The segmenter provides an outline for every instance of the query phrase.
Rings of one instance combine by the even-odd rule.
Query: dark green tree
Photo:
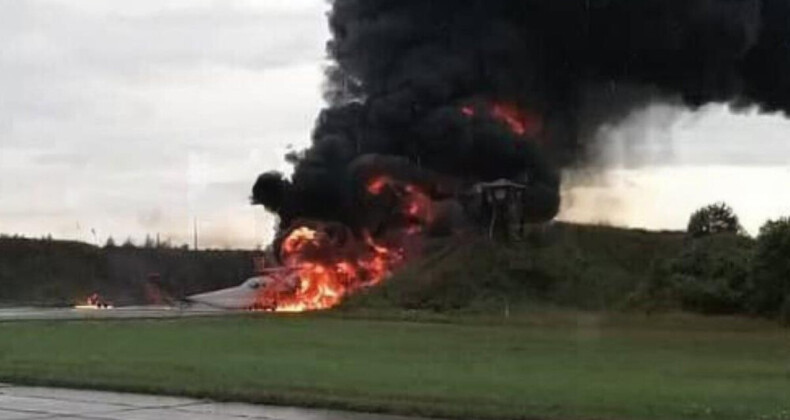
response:
[[[742,233],[743,231],[738,218],[732,208],[725,203],[719,202],[707,206],[700,209],[693,213],[689,221],[687,231],[689,235],[696,238],[708,235],[723,233]]]
[[[785,311],[790,305],[790,218],[786,217],[775,221],[770,221],[761,227],[757,242],[757,247],[754,259],[752,274],[754,286],[754,296],[753,300],[754,308],[759,313],[776,315],[785,305]]]
[[[752,287],[750,280],[750,271],[754,242],[751,238],[731,233],[707,236],[694,241],[689,241],[680,255],[670,263],[670,284],[682,308],[696,312],[724,314],[745,312],[748,307],[748,297]]]

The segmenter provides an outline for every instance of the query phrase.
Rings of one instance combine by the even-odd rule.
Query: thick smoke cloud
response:
[[[787,112],[790,107],[790,1],[781,0],[334,0],[328,21],[333,35],[327,47],[332,63],[327,72],[326,96],[330,106],[318,117],[311,148],[297,159],[291,181],[271,172],[260,177],[253,190],[253,201],[279,214],[283,227],[300,218],[340,221],[355,229],[363,218],[355,204],[361,187],[357,161],[365,155],[398,156],[417,168],[455,180],[450,189],[466,187],[477,181],[510,178],[530,185],[529,219],[548,220],[556,214],[559,203],[559,167],[584,161],[585,152],[599,125],[619,119],[635,108],[655,101],[681,102],[692,108],[711,102],[728,102],[737,107],[756,105],[763,110]],[[494,104],[507,104],[540,123],[538,128],[520,136],[488,112]]]

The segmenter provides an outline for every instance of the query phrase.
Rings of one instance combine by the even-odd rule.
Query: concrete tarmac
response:
[[[194,399],[119,393],[16,386],[0,384],[0,420],[37,420],[41,419],[100,420],[148,420],[161,419],[184,420],[357,420],[415,420],[415,418],[328,410],[282,407],[233,403],[219,403]]]
[[[171,318],[205,316],[221,316],[248,313],[244,311],[230,311],[215,309],[208,307],[193,307],[181,308],[165,306],[139,306],[137,307],[122,307],[105,309],[87,308],[58,308],[24,307],[0,308],[0,322],[7,321],[30,320],[67,320],[90,319],[119,319],[152,318]]]

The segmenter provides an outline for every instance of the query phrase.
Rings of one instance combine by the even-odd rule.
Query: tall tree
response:
[[[709,205],[698,210],[692,214],[689,221],[687,231],[692,237],[700,237],[712,234],[727,233],[739,234],[743,231],[738,217],[730,206],[722,202]]]
[[[776,221],[770,221],[761,227],[757,242],[757,250],[754,258],[753,273],[753,280],[755,291],[754,305],[757,311],[762,313],[775,314],[784,306],[790,305],[790,216]]]

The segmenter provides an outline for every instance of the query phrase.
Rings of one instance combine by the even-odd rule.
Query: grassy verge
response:
[[[0,381],[173,394],[229,400],[328,407],[460,418],[498,418],[737,419],[790,420],[790,338],[787,331],[762,322],[739,319],[608,317],[579,313],[558,315],[532,316],[501,321],[423,323],[316,316],[139,321],[27,322],[0,324]]]

